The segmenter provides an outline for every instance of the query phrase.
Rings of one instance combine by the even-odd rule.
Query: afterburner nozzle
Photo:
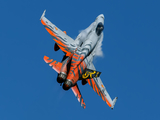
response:
[[[73,84],[71,80],[66,80],[63,85],[63,89],[65,90],[69,90],[72,86]]]
[[[67,75],[64,73],[59,73],[57,79],[58,84],[59,83],[63,83],[65,80]]]

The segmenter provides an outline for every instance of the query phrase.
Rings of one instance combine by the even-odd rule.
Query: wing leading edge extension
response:
[[[93,77],[95,78],[87,79],[87,81],[88,83],[99,96],[108,104],[108,106],[112,108],[113,109],[118,98],[119,97],[115,97],[113,100],[113,102],[105,87],[100,78],[101,77]],[[91,63],[89,68],[95,70],[96,70],[93,64]]]
[[[52,38],[56,43],[62,51],[66,53],[66,56],[69,56],[75,48],[76,47],[72,47],[69,45],[75,41],[70,37],[67,35],[66,36],[66,32],[61,31],[61,30],[49,21],[45,16],[45,14],[46,10],[45,10],[42,15],[40,19],[42,24],[43,24],[45,28],[51,36]]]

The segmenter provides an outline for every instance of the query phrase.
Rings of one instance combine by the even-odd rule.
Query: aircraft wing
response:
[[[73,46],[69,45],[75,41],[70,37],[67,35],[65,31],[64,32],[62,31],[56,26],[49,21],[45,16],[45,14],[46,10],[45,10],[42,15],[40,19],[42,24],[43,24],[45,28],[49,33],[53,39],[57,44],[62,51],[66,53],[66,56],[69,56],[72,52],[75,47],[76,46]]]
[[[86,106],[83,99],[77,84],[76,82],[76,85],[71,88],[74,94],[77,98],[81,105],[85,110]]]
[[[118,98],[119,97],[115,97],[115,98],[112,102],[112,100],[105,87],[100,78],[101,77],[93,77],[95,78],[87,79],[87,81],[88,83],[99,96],[108,104],[108,106],[112,108],[113,109],[116,102]],[[96,70],[92,62],[89,67],[89,69],[91,69]]]

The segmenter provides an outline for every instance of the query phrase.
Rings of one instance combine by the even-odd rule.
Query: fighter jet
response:
[[[62,31],[55,25],[48,20],[45,16],[45,14],[46,10],[45,10],[42,15],[40,19],[41,23],[43,24],[45,28],[51,36],[54,41],[55,41],[54,50],[56,51],[60,49],[65,53],[61,62],[56,62],[58,61],[48,58],[50,57],[44,56],[44,61],[58,73],[57,82],[61,84],[63,89],[65,90],[69,90],[71,88],[74,94],[80,103],[83,108],[86,108],[86,106],[79,89],[78,86],[77,82],[81,80],[83,86],[88,83],[93,89],[108,105],[110,107],[113,109],[117,100],[118,97],[116,97],[112,100],[105,87],[100,78],[100,76],[101,72],[96,71],[96,70],[92,62],[97,50],[99,42],[103,39],[104,19],[104,15],[100,14],[91,25],[80,33],[75,40],[74,40],[66,34],[66,31]]]

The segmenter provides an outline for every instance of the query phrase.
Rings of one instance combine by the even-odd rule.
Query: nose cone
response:
[[[104,15],[102,14],[100,14],[96,19],[97,24],[101,22],[103,25],[104,23]]]
[[[101,14],[97,17],[102,18],[104,19],[104,16],[105,15]]]

